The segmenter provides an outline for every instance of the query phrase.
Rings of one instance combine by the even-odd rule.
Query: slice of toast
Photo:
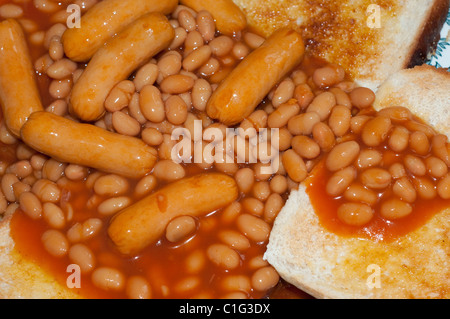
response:
[[[428,52],[434,48],[439,37],[439,32],[445,21],[449,5],[449,0],[412,0],[408,1],[386,0],[381,1],[355,0],[326,1],[318,0],[311,1],[281,0],[260,1],[256,0],[233,0],[246,14],[250,27],[258,33],[267,36],[279,27],[290,26],[302,33],[308,52],[343,67],[357,84],[368,87],[375,91],[386,78],[397,71],[409,67],[422,64],[425,60]]]
[[[445,209],[435,215],[419,228],[390,242],[353,237],[343,237],[329,231],[321,223],[306,192],[307,179],[300,185],[298,190],[292,191],[286,204],[276,219],[271,233],[265,257],[277,270],[284,279],[297,287],[318,298],[450,298],[450,208]],[[421,66],[394,74],[380,87],[375,105],[377,109],[394,105],[407,107],[415,114],[432,123],[437,131],[448,135],[450,131],[448,107],[450,95],[450,73],[440,71],[430,66]],[[378,275],[379,282],[374,281]]]

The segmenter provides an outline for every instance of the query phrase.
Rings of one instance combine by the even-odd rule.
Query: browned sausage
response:
[[[300,34],[292,29],[284,28],[274,32],[261,46],[256,49],[241,61],[235,69],[228,75],[214,92],[208,102],[206,109],[207,113],[210,117],[218,120],[227,125],[233,125],[238,123],[251,114],[256,107],[276,84],[290,71],[302,61],[304,54],[304,45]]]
[[[29,51],[23,31],[20,25],[16,20],[10,19],[0,22],[0,101],[6,126],[14,136],[19,137],[21,128],[31,113],[42,110],[43,108],[35,77],[35,71],[31,62]]]
[[[107,172],[114,173],[129,177],[136,178],[143,176],[151,171],[157,159],[157,151],[146,144],[140,139],[113,133],[90,124],[79,123],[53,114],[49,112],[34,112],[22,128],[21,133],[22,140],[29,146],[36,150],[62,162],[72,163],[94,168]]]

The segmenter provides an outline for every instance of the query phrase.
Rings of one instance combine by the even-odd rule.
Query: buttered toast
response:
[[[277,270],[284,279],[318,298],[442,298],[446,299],[450,297],[450,207],[446,205],[419,227],[388,241],[376,237],[368,238],[364,236],[344,236],[326,227],[311,200],[307,185],[317,172],[313,171],[311,177],[303,182],[297,191],[292,191],[287,202],[274,223],[265,257]],[[448,102],[450,89],[450,74],[428,66],[421,66],[399,72],[391,76],[379,89],[374,106],[377,110],[394,106],[405,106],[413,113],[430,122],[440,134],[449,134]],[[433,205],[429,205],[424,209],[432,209]],[[403,223],[399,218],[396,222]]]
[[[406,67],[422,64],[425,60],[428,52],[434,48],[439,36],[439,31],[445,20],[448,10],[449,0],[425,0],[402,1],[386,0],[377,2],[362,0],[316,1],[274,0],[269,1],[247,0],[233,0],[245,13],[250,27],[266,36],[282,26],[290,26],[302,33],[308,52],[343,67],[348,73],[359,85],[368,87],[374,90],[391,74]]]

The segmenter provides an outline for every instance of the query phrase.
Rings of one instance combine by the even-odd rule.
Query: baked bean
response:
[[[20,208],[23,212],[31,218],[34,219],[38,219],[41,217],[42,213],[42,205],[36,195],[31,192],[23,192],[20,196],[19,198]],[[3,193],[2,196],[3,198]]]
[[[168,76],[178,74],[180,71],[182,67],[182,58],[181,54],[176,51],[170,51],[164,55],[158,60],[157,65],[157,66],[159,70],[159,74],[157,79],[160,78],[162,79]]]
[[[435,198],[437,195],[437,191],[433,182],[431,179],[425,176],[415,176],[412,180],[418,196],[421,198],[429,200]]]
[[[215,264],[225,269],[230,270],[237,268],[241,262],[239,254],[233,249],[223,244],[211,244],[207,249],[207,255],[210,260]]]
[[[167,120],[171,123],[175,125],[179,125],[184,123],[186,120],[188,112],[188,108],[186,104],[180,96],[176,95],[171,95],[165,102],[165,111]]]
[[[223,209],[223,210],[221,218],[224,223],[228,223],[234,221],[241,212],[242,210],[242,205],[239,201],[235,201]]]
[[[134,194],[138,196],[139,197],[141,197],[148,194],[152,191],[154,190],[157,185],[157,181],[155,176],[151,175],[148,175],[141,178],[136,185],[134,189]]]
[[[414,131],[416,132],[412,132],[409,138],[409,144],[411,149],[416,153],[420,155],[425,155],[429,152],[430,148],[430,143],[428,138],[425,133],[424,133],[420,131]]]
[[[135,119],[129,115],[124,113],[125,112],[117,111],[113,113],[112,114],[112,125],[115,131],[120,134],[130,136],[134,136],[138,135],[141,131],[141,124]]]
[[[8,166],[6,170],[6,173],[10,173],[15,175],[20,179],[24,178],[32,173],[33,171],[30,161],[26,160],[20,160]]]
[[[195,219],[191,216],[180,216],[175,218],[169,222],[166,228],[166,238],[171,242],[178,242],[187,238],[195,232],[197,225]]]
[[[267,120],[267,124],[269,128],[280,128],[286,125],[291,118],[299,113],[301,107],[297,103],[289,101],[278,106],[273,112],[269,114]]]
[[[131,204],[131,200],[129,197],[125,196],[117,196],[119,197],[115,197],[109,198],[105,200],[99,205],[98,204],[97,211],[102,215],[112,215],[116,213],[122,209],[129,206]]]
[[[192,89],[192,103],[195,109],[199,110],[200,111],[204,111],[206,108],[207,101],[208,101],[212,93],[212,89],[210,83],[206,80],[202,78],[198,78],[200,79],[195,80],[194,85]]]
[[[61,257],[67,254],[69,249],[69,244],[64,234],[57,230],[49,229],[44,232],[41,237],[41,240],[43,244],[45,249],[53,256],[57,257]]]
[[[88,168],[85,167],[80,165],[74,164],[70,164],[66,166],[64,171],[64,175],[71,180],[81,180],[87,177],[88,173]]]
[[[358,143],[354,141],[349,141],[338,144],[334,147],[330,152],[327,157],[325,164],[328,170],[332,171],[336,171],[349,165],[356,159],[360,151],[360,147]]]
[[[412,119],[412,114],[410,110],[408,108],[404,107],[399,107],[395,106],[393,107],[387,107],[382,109],[378,111],[378,115],[388,117],[392,120],[397,121],[406,121]]]
[[[391,219],[396,219],[404,217],[408,215],[412,212],[412,206],[408,203],[396,198],[392,198],[385,201],[381,203],[380,213],[384,218]]]
[[[287,128],[291,134],[296,135],[308,135],[312,133],[313,128],[315,124],[320,122],[320,116],[315,112],[305,112],[307,113],[302,113],[295,116],[289,119]]]
[[[450,153],[448,149],[447,142],[447,136],[443,134],[438,134],[434,136],[433,136],[431,140],[431,148],[432,154],[442,160],[448,166],[450,166]]]
[[[346,200],[351,201],[364,203],[369,205],[372,206],[377,202],[378,198],[377,194],[373,191],[369,189],[365,188],[365,187],[358,183],[353,183],[346,189],[343,195]]]
[[[280,278],[276,270],[271,266],[267,266],[257,270],[252,276],[251,280],[253,288],[259,291],[266,291],[271,288],[272,288],[278,283]]]
[[[51,158],[46,161],[45,162],[42,168],[42,177],[50,180],[54,182],[55,182],[60,178],[63,176],[65,168],[68,164],[60,162]]]
[[[323,121],[328,118],[330,114],[332,109],[336,104],[336,100],[334,95],[330,92],[322,92],[313,99],[309,105],[306,110],[306,112],[316,112],[319,116],[320,120]]]
[[[351,112],[349,108],[345,106],[341,105],[335,105],[332,110],[328,120],[328,124],[332,131],[333,131],[334,135],[340,137],[344,135],[348,132],[350,128]]]
[[[271,101],[273,106],[277,107],[282,104],[287,102],[288,100],[292,98],[294,94],[295,86],[293,82],[290,78],[285,78],[287,79],[282,80],[276,88],[273,94]]]
[[[127,296],[131,299],[150,299],[152,295],[151,287],[147,280],[144,277],[135,275],[137,276],[132,276],[127,280],[126,287],[126,292]]]
[[[186,56],[182,64],[184,69],[188,71],[194,71],[201,67],[203,65],[208,61],[212,54],[211,47],[207,45],[205,45],[196,50],[193,51]]]
[[[335,137],[332,131],[328,125],[323,122],[319,122],[314,125],[312,132],[313,140],[319,145],[320,149],[326,152],[330,151],[333,147],[335,143]]]
[[[122,272],[114,268],[108,267],[98,267],[92,272],[91,279],[93,284],[97,287],[104,290],[119,291],[124,289],[125,283],[125,277]]]
[[[48,112],[50,112],[56,115],[63,116],[65,116],[68,112],[68,106],[66,101],[64,100],[58,99],[60,100],[56,100],[49,104],[45,109]]]
[[[298,136],[293,137],[291,141],[292,149],[299,154],[302,158],[311,159],[315,158],[320,155],[321,149],[320,147],[314,140],[307,136],[302,135],[298,135]]]
[[[381,163],[381,162],[383,158],[382,153],[374,149],[362,149],[356,160],[356,164],[358,168],[362,169],[370,167],[376,166]]]
[[[185,170],[181,164],[175,163],[174,161],[167,159],[163,159],[165,160],[161,160],[156,163],[153,172],[154,176],[159,179],[168,181],[172,181],[180,179],[184,177],[186,173],[185,174]]]
[[[390,173],[386,170],[381,168],[368,168],[361,173],[360,176],[361,181],[364,186],[375,189],[381,189],[385,188],[391,183],[392,177]]]
[[[303,84],[298,84],[295,88],[294,93],[294,97],[299,105],[301,110],[303,110],[307,108],[313,100],[315,96],[311,89],[306,83],[301,83]]]
[[[160,133],[157,129],[150,127],[149,127],[142,130],[141,135],[142,140],[149,145],[153,146],[157,146],[161,144],[163,141],[163,134]]]
[[[81,273],[84,274],[91,272],[95,267],[95,258],[94,254],[89,247],[83,244],[78,243],[71,246],[68,253],[69,258],[72,263],[77,264],[80,268]]]
[[[210,76],[214,76],[214,74],[222,72],[219,70],[221,66],[219,60],[213,57],[211,57],[207,62],[198,69],[198,73],[206,77]],[[211,82],[215,82],[213,81],[211,80]]]
[[[283,127],[278,130],[278,138],[276,138],[276,133],[275,136],[275,141],[272,140],[272,145],[280,151],[284,151],[291,147],[292,134],[290,132],[286,127]]]
[[[139,99],[140,108],[142,113],[149,121],[153,122],[158,123],[162,122],[165,118],[165,112],[164,103],[161,96],[159,89],[152,85],[145,85],[141,90],[140,94]]]
[[[247,212],[256,216],[262,216],[262,215],[264,211],[264,203],[260,200],[256,198],[252,197],[245,197],[242,201],[242,206],[246,212]]]
[[[405,150],[408,146],[410,138],[409,130],[402,126],[395,126],[393,129],[388,141],[388,144],[391,149],[396,152],[401,152]]]
[[[389,168],[389,172],[394,180],[395,179],[396,179],[406,176],[406,170],[402,163],[393,163]]]
[[[42,215],[45,221],[53,228],[59,229],[63,228],[66,224],[65,216],[64,213],[60,207],[55,204],[50,202],[47,202],[42,205]]]
[[[284,201],[280,194],[276,193],[272,193],[267,199],[265,203],[263,217],[266,222],[271,223],[273,222],[278,214],[281,210],[284,205]]]
[[[398,179],[397,179],[394,184],[392,188],[394,194],[402,200],[403,200],[409,203],[413,203],[416,199],[417,195],[414,186],[411,182],[407,177],[402,177]]]
[[[138,69],[133,80],[133,82],[135,86],[136,91],[140,92],[142,88],[147,85],[153,85],[155,82],[158,76],[159,70],[158,71],[158,66],[154,63],[149,62]]]
[[[412,132],[415,131],[419,131],[424,133],[428,136],[427,137],[431,139],[432,137],[436,135],[436,133],[433,128],[426,124],[420,123],[416,121],[412,120],[408,121],[405,121],[403,124],[406,128]]]
[[[247,298],[246,294],[250,292],[252,287],[251,286],[250,278],[248,276],[242,275],[228,275],[222,280],[220,284],[222,288],[228,291],[232,291],[242,293],[245,295],[243,296],[237,295],[230,296],[230,294],[229,294],[224,298]]]
[[[187,32],[194,31],[196,28],[196,20],[193,14],[188,10],[182,9],[178,14],[178,20],[180,24],[180,26],[184,27]]]
[[[366,108],[372,105],[372,104],[375,99],[375,95],[373,91],[368,88],[362,87],[357,87],[350,92],[350,97],[352,104],[356,107],[360,109]]]
[[[369,222],[373,218],[374,212],[372,208],[369,205],[361,203],[344,203],[338,207],[337,214],[338,218],[345,223],[354,226],[360,226],[365,224]]]
[[[189,32],[188,31],[184,44],[184,56],[188,55],[188,54],[204,45],[204,40],[201,34],[201,33],[196,30],[193,31]]]
[[[12,18],[16,19],[21,17],[23,14],[23,10],[19,5],[13,4],[4,4],[0,6],[0,17],[2,17],[4,19],[8,19]]]
[[[279,194],[283,194],[287,189],[287,182],[286,177],[280,174],[276,174],[278,175],[273,176],[271,180],[270,181],[270,187],[271,191]]]
[[[9,207],[8,202],[1,191],[0,189],[0,215],[4,215]],[[34,217],[29,216],[32,218]]]
[[[353,117],[352,117],[350,121],[350,128],[352,132],[356,134],[360,134],[364,125],[373,117],[366,115],[357,115]]]
[[[439,178],[443,176],[448,173],[448,168],[444,161],[436,157],[432,156],[425,158],[425,163],[427,170],[427,171],[432,177]]]
[[[336,104],[339,105],[347,107],[350,111],[352,107],[352,104],[349,95],[341,89],[337,87],[333,87],[328,89],[329,92],[333,93],[336,99]]]
[[[212,53],[216,56],[221,57],[231,52],[232,48],[233,48],[234,42],[229,36],[223,35],[221,35],[211,40],[208,45],[211,47]]]
[[[51,78],[60,80],[65,78],[71,75],[77,68],[77,64],[74,62],[68,59],[64,58],[56,61],[51,65],[48,67],[46,72],[49,77]]]
[[[247,237],[236,231],[232,230],[223,230],[218,233],[218,238],[223,242],[228,245],[232,248],[242,252],[243,251],[247,250],[251,245]]]
[[[112,112],[119,111],[128,106],[132,96],[135,92],[135,86],[133,82],[128,80],[124,80],[115,85],[110,92],[106,98],[104,106],[107,111]]]
[[[266,201],[267,199],[271,193],[270,187],[268,181],[258,181],[253,185],[253,189],[252,192],[253,196],[261,201]]]
[[[190,90],[194,86],[194,82],[195,82],[193,78],[187,75],[177,74],[173,75],[171,75],[165,78],[164,79],[160,84],[160,89],[161,87],[162,92],[172,94],[178,94],[186,92]]]
[[[59,201],[61,196],[61,191],[60,189],[55,182],[51,181],[47,179],[38,179],[33,185],[31,190],[41,201],[42,202],[51,202],[55,203]]]
[[[356,169],[351,166],[347,166],[347,167],[337,170],[329,179],[326,185],[326,191],[328,195],[334,196],[338,196],[342,194],[353,181],[356,177]]]
[[[450,197],[450,174],[447,173],[447,174],[440,179],[437,184],[437,192],[440,197],[444,199],[449,199]]]
[[[51,96],[55,99],[63,99],[69,96],[70,92],[72,88],[73,81],[69,78],[64,78],[66,79],[59,80],[55,80],[51,81],[49,88],[49,92]]]
[[[127,179],[119,175],[113,174],[109,174],[98,177],[94,184],[94,189],[95,193],[101,196],[116,196],[125,194],[129,188],[129,183]]]
[[[263,242],[267,240],[269,236],[270,232],[270,225],[262,219],[256,216],[249,214],[244,213],[239,215],[236,222],[239,230],[251,240],[255,242]]]
[[[215,31],[215,24],[214,19],[211,14],[207,11],[206,10],[202,10],[197,13],[196,21],[198,30],[201,34],[203,38],[206,42],[210,41],[214,39]]]
[[[179,48],[185,41],[187,37],[187,33],[185,29],[182,27],[177,27],[174,29],[175,35],[172,41],[169,46],[169,48],[173,50]]]
[[[392,126],[391,121],[388,117],[378,116],[374,118],[367,121],[362,129],[361,133],[361,137],[364,143],[368,146],[377,146],[381,144],[387,137],[390,130]]]
[[[407,170],[408,170],[413,174],[417,176],[422,176],[426,174],[427,170],[425,165],[423,161],[419,157],[409,154],[407,154],[404,158],[403,162]]]
[[[82,223],[78,222],[71,226],[67,231],[67,239],[72,243],[74,243],[90,239],[98,234],[102,226],[102,221],[98,218],[89,218]]]
[[[237,60],[241,60],[250,53],[250,49],[249,48],[245,43],[241,42],[235,42],[232,50],[232,54]]]
[[[286,171],[290,178],[296,182],[300,182],[304,180],[307,176],[308,172],[305,164],[302,158],[293,150],[289,149],[284,152],[282,156],[282,160],[283,166],[286,170]]]

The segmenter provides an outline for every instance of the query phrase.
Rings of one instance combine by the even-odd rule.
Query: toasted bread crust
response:
[[[449,4],[449,0],[431,0],[423,1],[415,0],[402,4],[397,1],[385,0],[376,2],[380,11],[380,28],[368,27],[368,20],[372,14],[368,7],[373,4],[373,0],[352,0],[330,1],[317,0],[311,1],[279,0],[262,1],[256,0],[233,0],[247,15],[249,26],[257,32],[267,36],[280,27],[289,26],[302,32],[307,53],[340,65],[346,70],[351,78],[360,85],[376,90],[381,83],[391,74],[408,66],[423,63],[429,50],[436,44],[436,40],[447,15]]]
[[[408,64],[403,67],[407,68],[411,68],[415,66],[423,64],[426,61],[428,54],[432,52],[436,45],[440,37],[440,29],[445,22],[450,3],[450,0],[439,0],[429,9],[429,17],[423,23],[421,27],[423,33],[418,34],[414,42],[415,44]]]

